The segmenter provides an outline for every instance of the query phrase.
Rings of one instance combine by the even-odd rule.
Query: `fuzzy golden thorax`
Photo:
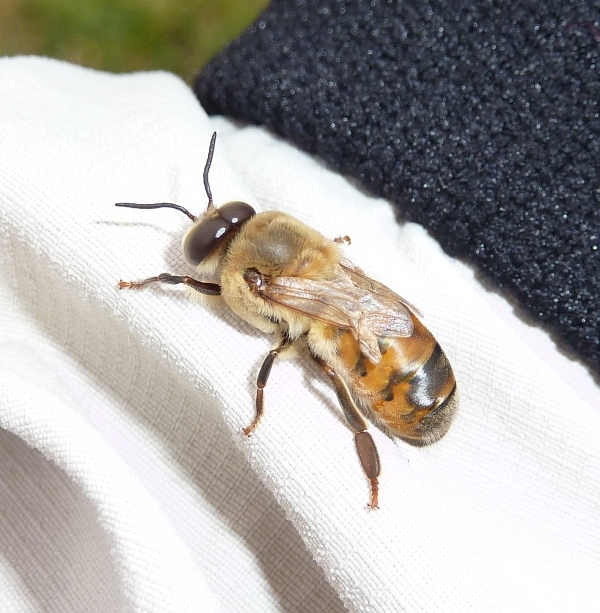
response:
[[[245,271],[254,270],[271,279],[282,277],[301,277],[319,280],[334,279],[339,266],[341,254],[337,244],[293,217],[277,211],[270,211],[258,214],[246,222],[229,244],[222,258],[220,280],[222,297],[234,312],[260,330],[271,333],[282,329],[282,324],[287,327],[286,334],[293,339],[308,331],[314,321],[309,317],[282,306],[265,301],[251,291],[244,277]]]

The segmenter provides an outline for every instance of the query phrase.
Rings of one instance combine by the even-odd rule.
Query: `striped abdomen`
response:
[[[411,313],[415,325],[412,336],[390,339],[378,338],[382,357],[380,364],[374,364],[363,356],[352,333],[348,331],[342,334],[339,355],[349,371],[353,390],[360,405],[366,405],[372,413],[371,417],[382,424],[390,433],[416,445],[427,445],[441,438],[448,429],[457,406],[457,390],[453,371],[441,347],[426,327]]]

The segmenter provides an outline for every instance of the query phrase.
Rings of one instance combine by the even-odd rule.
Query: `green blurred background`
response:
[[[270,0],[0,0],[0,55],[33,54],[51,56],[85,66],[115,72],[162,69],[177,73],[189,82],[210,58],[254,22]]]

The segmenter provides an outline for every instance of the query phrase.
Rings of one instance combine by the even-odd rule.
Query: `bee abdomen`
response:
[[[449,428],[453,414],[456,410],[458,397],[454,375],[448,360],[442,349],[433,336],[416,317],[414,321],[413,335],[385,340],[385,349],[378,364],[371,363],[362,353],[356,340],[350,331],[344,331],[340,337],[339,356],[353,376],[352,391],[371,411],[373,419],[381,424],[387,431],[414,445],[427,445],[441,438]]]
[[[406,396],[408,402],[415,407],[415,410],[423,409],[432,407],[443,392],[448,383],[449,377],[453,377],[452,371],[449,363],[440,345],[436,342],[433,351],[427,360],[415,373],[409,381],[410,386]]]
[[[454,375],[448,360],[441,347],[434,338],[426,333],[421,346],[431,348],[421,358],[407,363],[403,347],[404,339],[397,339],[398,346],[393,351],[396,361],[388,373],[386,385],[380,389],[376,399],[372,403],[372,409],[375,415],[391,433],[415,445],[426,445],[438,440],[447,432],[457,405],[457,393]]]
[[[418,438],[406,438],[407,441],[417,446],[430,444],[438,440],[444,436],[449,428],[454,414],[458,406],[458,390],[455,381],[449,394],[434,408],[422,416],[415,429],[418,435]]]

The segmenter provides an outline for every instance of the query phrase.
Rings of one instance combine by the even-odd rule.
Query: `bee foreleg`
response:
[[[333,368],[320,358],[312,356],[332,382],[343,412],[349,425],[355,431],[355,444],[358,456],[365,474],[370,481],[371,489],[371,499],[368,507],[378,508],[378,498],[379,484],[378,479],[381,469],[379,455],[374,441],[369,432],[367,432],[368,424],[355,402],[345,381]]]
[[[218,284],[198,281],[188,276],[178,276],[167,273],[163,273],[157,276],[148,278],[142,281],[136,282],[129,282],[120,280],[119,285],[119,289],[129,288],[134,289],[139,289],[152,283],[159,282],[173,285],[184,284],[201,293],[207,295],[220,295],[222,289]]]
[[[257,378],[256,409],[255,417],[250,425],[243,429],[244,434],[248,436],[253,432],[261,418],[264,411],[264,391],[274,362],[278,355],[285,349],[289,347],[292,343],[288,338],[284,338],[280,345],[269,352],[262,365]]]

